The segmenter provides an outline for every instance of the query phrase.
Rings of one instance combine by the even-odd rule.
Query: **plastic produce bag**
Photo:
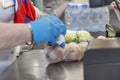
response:
[[[78,60],[79,61],[83,58],[85,50],[87,49],[88,43],[89,42],[82,42],[78,44],[74,42],[73,42],[66,44],[66,45],[64,49],[59,46],[48,46],[45,50],[46,57],[47,61],[51,63],[55,63],[63,61],[74,61]]]
[[[59,46],[48,46],[45,50],[46,58],[48,62],[52,63],[56,63],[62,61],[65,53],[65,50],[63,49]]]
[[[72,42],[68,44],[67,45],[65,48],[66,49],[65,52],[66,56],[65,59],[64,57],[65,61],[69,61],[80,60],[82,58],[82,54],[81,51],[82,51],[78,44],[73,42]]]

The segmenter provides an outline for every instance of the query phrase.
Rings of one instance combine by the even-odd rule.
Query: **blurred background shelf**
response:
[[[58,17],[61,17],[64,13],[65,7],[66,9],[67,1],[71,1],[69,0],[32,0],[34,5],[40,10],[45,12],[46,13],[52,14]]]
[[[50,11],[47,11],[47,9],[45,9],[45,12],[52,14],[58,17],[61,17],[64,12],[66,8],[67,2],[66,2],[59,4],[59,5],[52,8],[51,9]]]

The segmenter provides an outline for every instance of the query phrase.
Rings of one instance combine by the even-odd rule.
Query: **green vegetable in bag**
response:
[[[93,38],[89,32],[82,30],[78,32],[77,31],[78,42],[86,42],[92,40]]]
[[[75,42],[76,42],[77,36],[76,37],[76,32],[72,31],[67,31],[66,36],[65,34],[65,39],[66,43]]]

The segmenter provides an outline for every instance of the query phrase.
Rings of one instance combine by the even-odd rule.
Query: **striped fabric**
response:
[[[14,19],[14,23],[25,23],[35,20],[36,15],[35,10],[31,2],[31,0],[14,0],[15,8],[15,14]]]

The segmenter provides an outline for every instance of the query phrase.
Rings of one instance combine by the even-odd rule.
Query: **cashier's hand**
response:
[[[60,35],[65,35],[66,33],[66,28],[62,21],[58,18],[52,15],[46,14],[48,15],[46,15],[39,19],[29,23],[29,24],[31,27],[33,34],[33,42],[38,43],[42,42],[46,42],[50,45],[54,46],[58,45],[57,43],[57,40]],[[60,44],[59,45],[61,45],[61,47],[64,47],[64,43],[66,43],[64,42]]]

